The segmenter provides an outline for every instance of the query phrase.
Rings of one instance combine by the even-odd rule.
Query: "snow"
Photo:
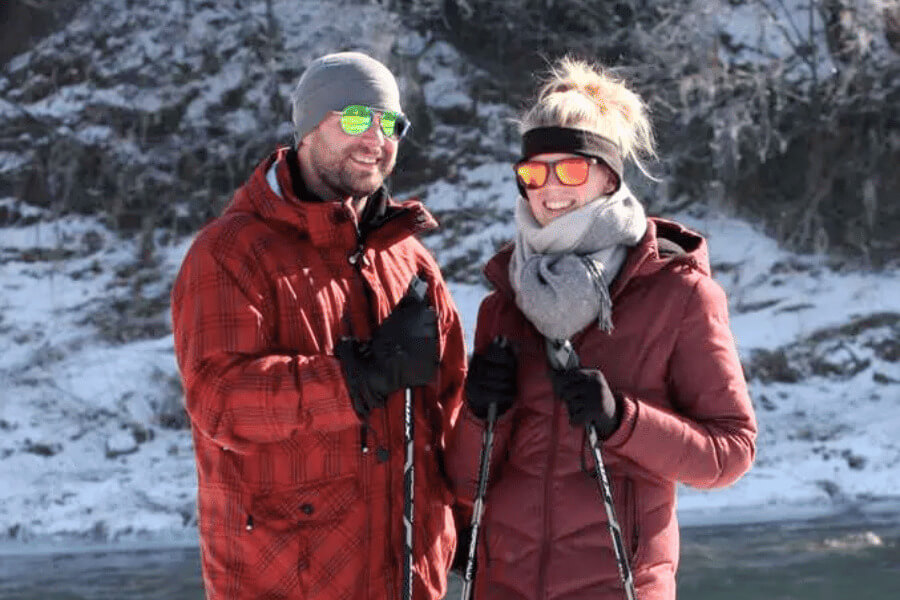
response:
[[[474,335],[479,305],[486,294],[486,290],[482,286],[456,282],[449,282],[448,286],[453,299],[460,314],[465,335],[465,340],[467,353],[471,354],[474,347]]]
[[[32,116],[39,117],[49,117],[63,120],[67,117],[73,116],[84,110],[87,100],[93,92],[87,84],[75,84],[61,89],[55,94],[33,103],[25,107]]]
[[[28,161],[27,157],[22,156],[19,154],[7,151],[0,151],[0,173],[16,170]]]
[[[732,326],[739,349],[745,352],[755,348],[774,348],[826,327],[838,325],[855,316],[886,312],[900,312],[900,277],[861,271],[839,274],[829,271],[823,257],[796,256],[778,249],[775,241],[754,230],[750,224],[714,215],[699,220],[686,215],[679,217],[684,224],[706,233],[714,272],[716,264],[727,264],[733,272],[717,277],[728,295],[732,308]],[[775,264],[792,265],[795,271],[783,277],[769,276]],[[734,310],[740,307],[766,304],[773,303],[764,310]]]
[[[423,57],[423,66],[421,74],[424,82],[423,86],[426,103],[429,107],[436,109],[454,109],[469,110],[472,106],[473,102],[470,95],[459,89],[460,78],[458,70],[464,63],[456,50],[446,42],[437,42],[428,49]]]
[[[79,130],[75,133],[79,139],[87,144],[91,144],[93,145],[105,142],[115,137],[113,130],[107,126],[99,125],[92,125]]]
[[[198,97],[190,103],[185,115],[192,120],[198,120],[205,116],[207,109],[220,103],[223,96],[229,92],[240,87],[244,82],[244,71],[241,65],[234,63],[229,63],[216,78],[212,79],[212,85],[206,87]]]
[[[22,111],[17,105],[6,100],[0,97],[0,119],[7,119],[11,117],[19,115]]]
[[[723,45],[720,55],[723,59],[740,63],[768,64],[785,60],[797,54],[796,47],[812,42],[815,54],[812,59],[820,77],[834,71],[824,34],[824,28],[819,11],[814,7],[810,10],[811,0],[761,0],[754,2],[733,3],[719,0],[713,8],[713,19],[716,29],[731,38],[729,42],[741,48],[731,57]],[[803,63],[798,67],[807,71],[804,75],[809,75],[809,66]]]
[[[121,431],[114,434],[107,439],[106,446],[107,455],[114,454],[118,455],[131,453],[138,451],[138,445],[133,435],[127,431]]]

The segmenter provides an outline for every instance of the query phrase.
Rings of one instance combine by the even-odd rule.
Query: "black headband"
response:
[[[623,168],[623,161],[617,145],[611,140],[598,134],[585,130],[560,127],[541,127],[529,130],[522,137],[522,160],[544,153],[569,153],[589,156],[599,158],[614,171],[621,183]]]

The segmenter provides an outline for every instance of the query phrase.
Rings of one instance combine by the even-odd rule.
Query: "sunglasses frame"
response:
[[[533,190],[545,187],[549,181],[551,172],[560,184],[567,187],[577,187],[583,185],[588,181],[590,174],[590,166],[601,163],[599,159],[595,157],[585,156],[571,156],[553,161],[544,161],[529,159],[519,161],[513,165],[514,172],[519,183],[526,189]],[[573,160],[580,161],[585,161],[588,165],[588,170],[583,181],[579,183],[566,183],[562,181],[557,170],[558,165],[564,162]],[[520,166],[527,163],[539,163],[547,166],[547,175],[542,184],[537,186],[528,186],[519,174],[518,170]]]
[[[341,129],[345,134],[353,136],[360,136],[367,132],[372,126],[375,120],[375,113],[379,113],[378,122],[381,130],[385,137],[398,140],[403,138],[408,132],[411,127],[410,122],[404,114],[391,111],[381,111],[365,105],[357,104],[345,106],[341,111],[335,111],[340,117],[339,121]],[[349,132],[344,125],[343,119],[347,111],[355,108],[360,108],[366,111],[369,121],[365,129],[357,133]],[[384,128],[384,115],[395,115],[394,126],[394,133],[388,134]],[[398,132],[398,128],[403,130]]]

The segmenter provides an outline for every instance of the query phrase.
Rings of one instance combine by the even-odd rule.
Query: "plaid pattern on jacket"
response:
[[[332,350],[343,334],[366,340],[399,301],[415,273],[427,281],[429,301],[438,314],[440,367],[432,384],[415,390],[416,452],[414,599],[440,599],[446,592],[446,576],[456,543],[451,494],[442,465],[444,438],[459,414],[466,355],[459,316],[434,260],[414,236],[438,225],[419,201],[393,202],[381,189],[369,201],[382,203],[362,240],[349,203],[300,201],[293,194],[283,148],[260,164],[221,216],[202,229],[187,252],[172,291],[172,312],[176,354],[184,383],[186,407],[190,417],[198,472],[198,512],[204,585],[208,599],[306,599],[377,600],[399,597],[403,528],[403,391],[397,392],[363,424],[353,410],[341,367]]]

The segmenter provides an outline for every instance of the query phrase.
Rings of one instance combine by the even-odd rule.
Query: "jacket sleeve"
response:
[[[203,435],[236,452],[253,452],[254,445],[287,440],[300,431],[332,431],[358,424],[359,420],[353,408],[338,359],[329,355],[299,355],[276,350],[273,342],[275,327],[275,309],[252,261],[220,256],[205,244],[194,243],[183,263],[172,290],[172,309],[175,350],[184,385],[186,408],[192,423]]]
[[[725,487],[733,483],[749,470],[755,457],[756,421],[728,320],[726,296],[720,286],[709,277],[703,276],[698,279],[688,300],[669,366],[669,394],[675,410],[667,410],[625,394],[622,424],[607,442],[609,446],[660,477],[701,488]]]
[[[463,402],[460,416],[450,432],[447,451],[447,469],[460,510],[460,516],[468,523],[477,490],[478,478],[485,423],[474,415],[469,409],[467,403]],[[482,352],[498,333],[498,316],[502,300],[499,294],[494,292],[482,301],[479,309],[474,339],[474,352]],[[515,405],[495,422],[493,445],[490,463],[490,478],[494,479],[505,455],[512,429],[515,409]]]

